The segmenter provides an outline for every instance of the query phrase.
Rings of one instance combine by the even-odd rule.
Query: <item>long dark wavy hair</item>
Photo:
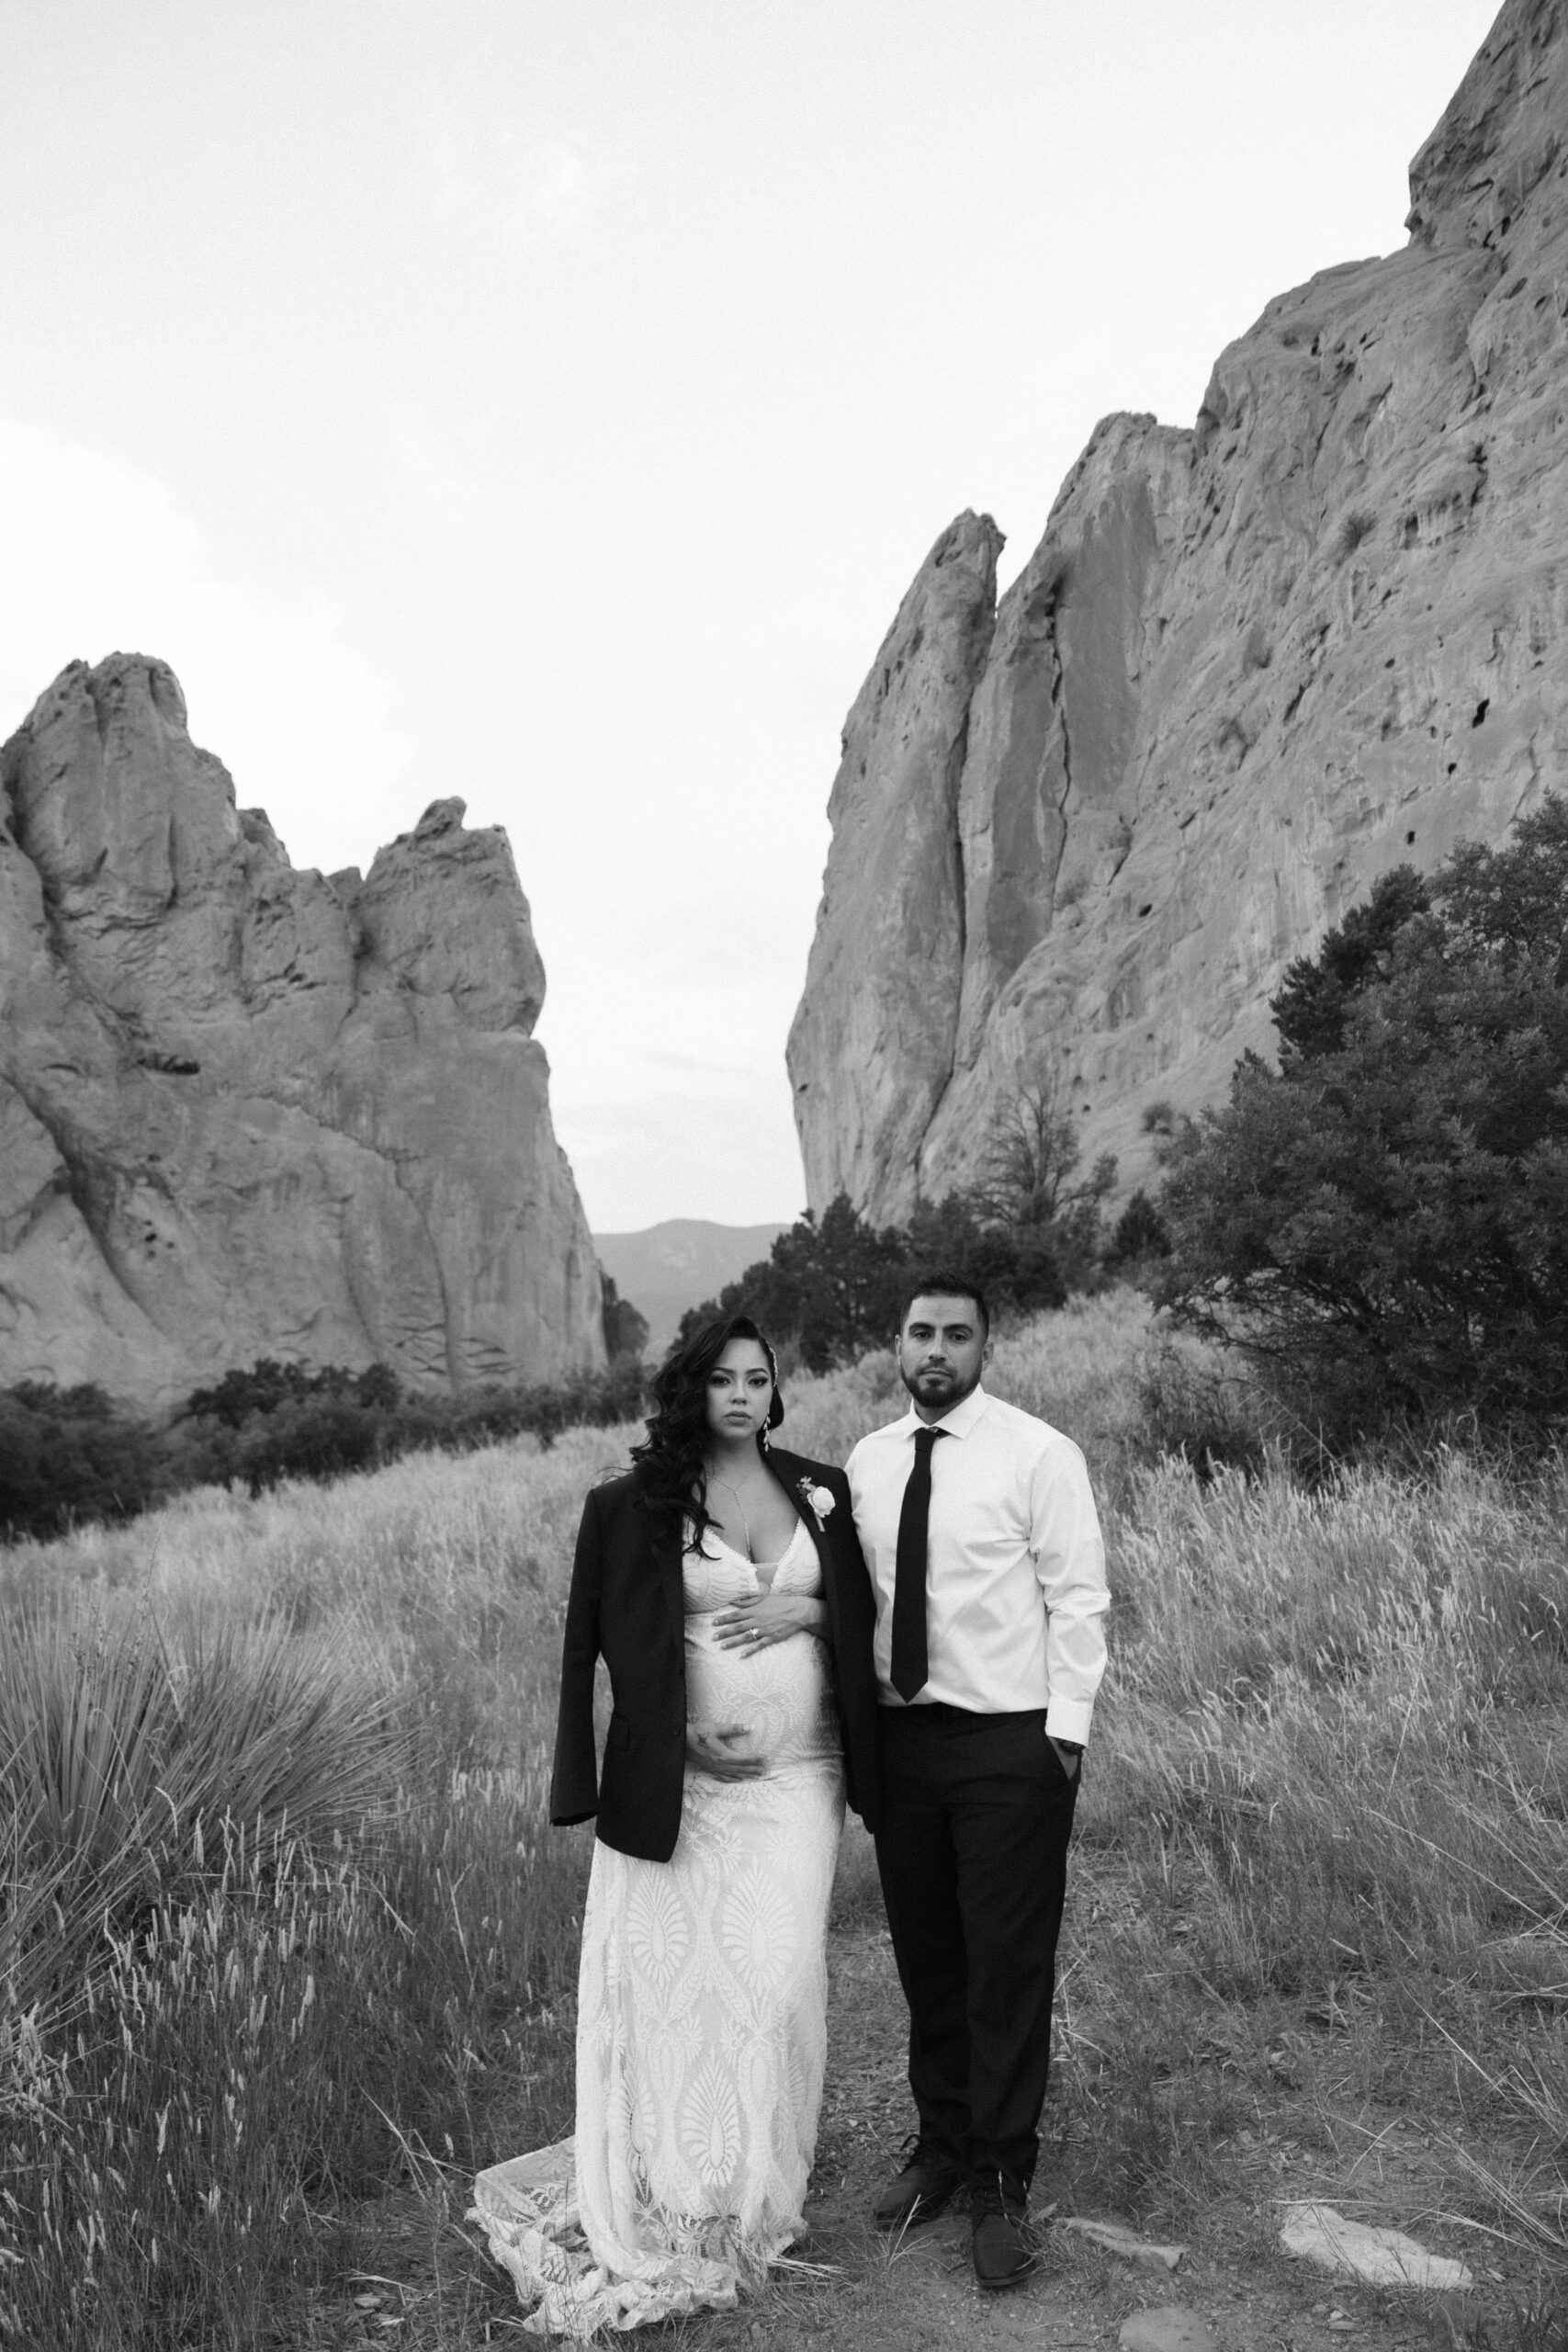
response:
[[[707,1510],[704,1452],[709,1434],[706,1412],[707,1379],[732,1340],[750,1339],[763,1348],[773,1375],[773,1391],[765,1431],[759,1432],[759,1449],[765,1451],[766,1432],[777,1427],[784,1417],[776,1356],[771,1344],[750,1317],[739,1315],[709,1323],[669,1355],[652,1382],[655,1409],[647,1420],[648,1439],[631,1449],[645,1505],[667,1529],[679,1529],[684,1517],[691,1517],[699,1546],[707,1527],[717,1523]]]

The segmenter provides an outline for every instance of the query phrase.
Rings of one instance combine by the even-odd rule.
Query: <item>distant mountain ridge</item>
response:
[[[649,1321],[649,1359],[660,1357],[675,1335],[685,1309],[713,1296],[751,1264],[768,1256],[773,1240],[787,1228],[784,1223],[734,1227],[699,1219],[670,1219],[640,1231],[596,1235],[592,1241],[601,1266],[615,1281],[621,1297],[630,1300]]]

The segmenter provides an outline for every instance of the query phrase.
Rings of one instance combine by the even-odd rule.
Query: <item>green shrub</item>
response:
[[[428,1392],[405,1395],[391,1369],[378,1363],[358,1373],[335,1365],[315,1370],[264,1359],[192,1394],[173,1423],[162,1429],[122,1412],[96,1386],[60,1391],[32,1383],[0,1394],[0,1540],[55,1536],[76,1525],[129,1518],[191,1487],[239,1482],[256,1497],[288,1479],[321,1480],[377,1468],[407,1453],[434,1448],[461,1451],[530,1431],[547,1446],[570,1427],[612,1425],[637,1416],[644,1402],[644,1374],[635,1354],[624,1354],[604,1373],[575,1374],[561,1382],[513,1386],[494,1385],[452,1396]]]
[[[1017,1291],[1011,1296],[1018,1306],[1060,1304],[1067,1292],[1094,1286],[1100,1271],[1102,1204],[1114,1187],[1117,1165],[1114,1155],[1101,1154],[1087,1175],[1080,1172],[1082,1145],[1066,1083],[1055,1069],[1048,1067],[1044,1075],[1019,1083],[995,1108],[982,1151],[980,1180],[971,1197],[982,1223],[1009,1236],[1018,1251],[1047,1253],[1058,1271],[1057,1297],[1032,1300]]]
[[[1062,1252],[1075,1250],[1074,1236],[1066,1237],[1048,1220],[1010,1225],[989,1219],[971,1196],[953,1193],[937,1204],[919,1204],[908,1227],[908,1266],[943,1267],[977,1283],[996,1311],[1027,1315],[1064,1306],[1067,1295]],[[886,1331],[897,1328],[897,1308]]]
[[[402,1394],[401,1384],[389,1367],[378,1361],[357,1374],[343,1366],[328,1366],[313,1371],[305,1365],[259,1358],[248,1371],[231,1369],[212,1388],[193,1390],[184,1408],[188,1415],[216,1418],[236,1430],[254,1416],[269,1416],[281,1408],[317,1398],[343,1400],[361,1408],[396,1408]]]
[[[297,1404],[281,1405],[243,1430],[233,1464],[254,1496],[288,1477],[320,1479],[369,1468],[404,1450],[395,1415],[325,1394]]]
[[[644,1400],[644,1375],[637,1359],[625,1356],[605,1372],[579,1374],[560,1382],[514,1386],[493,1385],[451,1396],[433,1393],[386,1398],[377,1393],[373,1378],[386,1369],[376,1365],[362,1375],[313,1374],[310,1388],[285,1390],[274,1404],[248,1411],[239,1424],[230,1468],[256,1495],[290,1477],[319,1479],[380,1465],[410,1453],[437,1447],[462,1450],[529,1432],[547,1445],[570,1427],[611,1425],[637,1416]],[[231,1375],[238,1386],[254,1375]],[[258,1364],[256,1374],[274,1369]]]
[[[615,1279],[602,1271],[602,1322],[606,1354],[613,1366],[622,1358],[640,1359],[649,1337],[649,1326],[646,1317],[630,1300],[621,1299]]]
[[[1228,1104],[1185,1125],[1171,1148],[1161,1206],[1174,1247],[1157,1295],[1189,1325],[1242,1347],[1298,1421],[1339,1449],[1398,1422],[1468,1414],[1483,1431],[1538,1438],[1561,1429],[1568,1403],[1568,800],[1551,796],[1502,852],[1465,846],[1426,883],[1405,871],[1392,876],[1325,940],[1317,956],[1293,965],[1272,1007],[1281,1037],[1279,1069],[1250,1055],[1235,1067]]]
[[[1156,1457],[1179,1455],[1206,1483],[1219,1469],[1258,1471],[1268,1457],[1270,1441],[1280,1439],[1277,1415],[1271,1428],[1254,1383],[1239,1366],[1209,1351],[1167,1337],[1151,1346],[1142,1363],[1137,1387],[1140,1434],[1145,1453]]]
[[[1114,1227],[1103,1261],[1108,1272],[1121,1272],[1169,1257],[1172,1243],[1166,1223],[1146,1193],[1141,1188],[1134,1192]]]
[[[1327,933],[1316,956],[1293,960],[1271,1005],[1284,1057],[1303,1058],[1337,1051],[1344,1046],[1347,1018],[1358,996],[1380,978],[1401,929],[1416,915],[1427,912],[1431,902],[1429,888],[1413,869],[1404,865],[1379,878],[1366,905],[1352,909],[1340,924]]]
[[[818,1218],[810,1210],[773,1241],[769,1258],[752,1264],[716,1297],[688,1309],[681,1322],[678,1340],[682,1343],[711,1320],[738,1314],[750,1315],[776,1344],[792,1346],[813,1373],[852,1359],[888,1336],[896,1326],[908,1243],[898,1227],[874,1228],[841,1193]]]
[[[149,1507],[164,1490],[154,1433],[145,1421],[119,1413],[99,1388],[88,1385],[62,1391],[39,1383],[25,1383],[0,1393],[0,1536],[58,1534],[75,1521],[125,1518]]]

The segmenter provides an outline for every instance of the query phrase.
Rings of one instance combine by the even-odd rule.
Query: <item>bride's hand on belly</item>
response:
[[[735,1604],[715,1615],[715,1643],[720,1647],[757,1650],[785,1639],[799,1632],[820,1634],[826,1630],[826,1610],[823,1600],[797,1593],[766,1591],[749,1600]]]
[[[750,1737],[749,1727],[743,1724],[710,1724],[688,1722],[686,1736],[686,1759],[690,1767],[723,1780],[743,1780],[761,1775],[766,1768],[761,1757],[736,1754],[732,1743]]]

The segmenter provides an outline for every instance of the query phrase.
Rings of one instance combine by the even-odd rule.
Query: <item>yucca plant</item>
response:
[[[353,1651],[292,1636],[278,1624],[208,1630],[198,1620],[171,1643],[149,1611],[119,1623],[57,1605],[15,1621],[0,1654],[0,1849],[7,1879],[0,1924],[0,1992],[5,2018],[58,2021],[82,1997],[85,1974],[106,1950],[105,1934],[206,1875],[231,1822],[265,1840],[284,1834],[311,1850],[353,1837],[385,1815],[397,1790],[408,1749],[386,1691]]]
[[[408,1762],[410,1744],[392,1696],[365,1654],[351,1642],[293,1634],[284,1623],[212,1626],[197,1619],[175,1650],[164,1652],[169,1715],[159,1793],[165,1798],[172,1822],[211,1824],[226,1816],[267,1833],[286,1826],[310,1845],[358,1836],[383,1818]]]
[[[111,1634],[105,1623],[51,1608],[13,1623],[0,1650],[0,1786],[7,1799],[15,1841],[35,1864],[70,1869],[88,1878],[130,1851],[145,1853],[169,1824],[167,1803],[159,1796],[172,1720],[168,1663],[149,1619]]]
[[[84,2003],[94,1952],[102,1953],[105,1921],[126,1915],[147,1892],[148,1868],[145,1855],[132,1849],[95,1868],[63,1856],[39,1860],[38,1825],[12,1813],[0,1826],[5,1841],[0,1884],[0,2109],[9,2110],[19,2089],[25,2102],[39,2077],[45,2031],[71,2022]]]
[[[60,2022],[78,2006],[94,1951],[101,1951],[104,1923],[152,1900],[159,1884],[158,1842],[168,1828],[168,1809],[156,1796],[167,1716],[166,1674],[161,1656],[142,1627],[129,1640],[110,1641],[97,1629],[74,1625],[52,1611],[15,1626],[0,1652],[0,1834],[5,1839],[6,1891],[0,1930],[0,2013],[8,2039]]]
[[[173,1643],[148,1612],[121,1626],[60,1608],[37,1611],[13,1625],[0,1656],[0,1785],[30,1854],[96,1871],[132,1851],[187,1856],[199,1822],[209,1829],[225,1815],[268,1831],[286,1824],[309,1842],[353,1832],[388,1803],[404,1760],[404,1740],[387,1693],[352,1647],[294,1637],[283,1624],[208,1627],[198,1619]]]

